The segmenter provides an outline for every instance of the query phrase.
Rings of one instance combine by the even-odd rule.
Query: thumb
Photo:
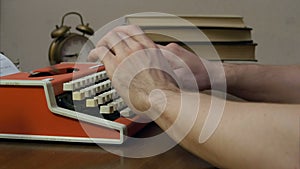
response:
[[[91,50],[91,51],[88,56],[88,61],[94,61],[92,62],[98,61],[102,62],[104,65],[108,76],[111,78],[116,68],[116,60],[115,62],[114,57],[115,57],[109,49],[103,46],[99,46],[101,47],[96,47],[95,49]]]

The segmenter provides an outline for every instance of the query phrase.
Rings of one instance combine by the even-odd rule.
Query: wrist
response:
[[[212,87],[216,82],[216,75],[220,74],[218,72],[218,68],[221,65],[219,65],[215,62],[205,60],[201,60],[200,66],[199,66],[196,68],[194,68],[194,76],[196,80],[198,86],[198,90],[201,91],[206,90],[210,90]]]
[[[238,73],[237,75],[238,69],[238,65],[236,64],[225,63],[221,64],[222,63],[217,63],[212,66],[209,74],[210,85],[210,89],[215,90],[223,91],[227,91],[231,88],[234,88],[238,78]]]
[[[175,98],[180,94],[180,92],[178,88],[170,89],[164,89],[156,88],[149,91],[141,91],[138,93],[134,92],[130,98],[131,103],[133,103],[134,108],[136,111],[144,114],[154,121],[160,117],[165,111],[171,107],[175,107],[174,106],[170,106],[170,101]]]
[[[165,100],[169,98],[171,94],[171,93],[175,93],[179,92],[179,89],[177,85],[171,80],[161,80],[165,78],[164,77],[160,80],[155,80],[151,79],[145,80],[147,79],[141,80],[136,80],[138,81],[133,80],[129,88],[130,97],[130,101],[134,107],[138,112],[144,112],[154,108],[157,109],[154,111],[162,109],[161,108],[161,104],[165,102]],[[135,78],[139,79],[139,76]]]
[[[197,77],[197,81],[199,86],[201,85],[202,89],[207,90],[219,90],[223,91],[226,86],[226,77],[225,68],[226,66],[220,62],[207,62],[205,65],[206,73],[205,75],[201,74],[198,76]],[[201,90],[200,86],[199,89],[200,90]],[[205,76],[205,80],[204,78]]]
[[[238,74],[239,70],[238,69],[239,65],[237,64],[224,63],[223,65],[225,74],[225,78],[226,82],[227,90],[229,90],[234,87],[236,83],[238,78]]]

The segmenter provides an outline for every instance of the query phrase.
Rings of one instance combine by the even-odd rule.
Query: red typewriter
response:
[[[132,112],[118,95],[116,91],[112,88],[110,80],[107,78],[104,66],[96,64],[86,63],[61,63],[53,66],[39,69],[29,72],[21,72],[14,74],[0,77],[0,105],[1,109],[0,128],[0,138],[59,141],[74,142],[95,143],[121,144],[126,140],[126,136],[132,136],[144,127],[147,123],[137,123],[142,117]]]

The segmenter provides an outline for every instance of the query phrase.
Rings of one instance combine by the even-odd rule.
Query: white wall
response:
[[[300,41],[300,11],[298,8],[300,5],[300,0],[195,0],[96,0],[0,0],[0,50],[13,60],[20,59],[22,71],[28,71],[37,68],[43,67],[48,65],[48,49],[52,40],[50,34],[56,25],[60,24],[62,15],[70,11],[76,11],[82,14],[85,22],[89,22],[91,27],[97,30],[103,25],[126,14],[141,12],[161,12],[175,14],[234,14],[243,16],[246,23],[253,28],[253,38],[258,44],[256,56],[259,62],[270,64],[287,64],[300,63],[300,59],[298,52]],[[78,24],[78,18],[71,17],[64,23],[74,27]]]

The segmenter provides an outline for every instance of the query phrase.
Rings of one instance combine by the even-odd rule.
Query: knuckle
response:
[[[94,57],[97,53],[96,49],[92,49],[89,53],[89,56],[93,57],[93,55]]]
[[[105,35],[103,39],[106,41],[108,40],[113,36],[114,36],[115,33],[116,35],[116,30],[112,29],[114,30],[112,30]]]
[[[171,43],[166,46],[168,50],[174,53],[178,53],[176,54],[180,53],[181,46],[180,46],[176,43]]]
[[[117,26],[112,29],[111,30],[110,32],[118,32],[123,29],[124,26]]]
[[[168,48],[169,46],[169,48],[174,50],[177,49],[178,49],[179,45],[176,43],[171,43],[167,45]]]
[[[137,30],[142,31],[140,27],[137,25],[129,25],[131,28]]]
[[[95,57],[93,58],[98,57],[99,53],[99,49],[97,48],[93,49],[92,49],[89,54],[90,57]]]
[[[137,30],[141,30],[139,26],[138,25],[130,24],[131,25],[127,25],[121,26],[125,29]]]
[[[139,50],[143,50],[144,48],[144,46],[143,45],[139,43],[135,43],[133,47],[133,48],[135,51]]]

